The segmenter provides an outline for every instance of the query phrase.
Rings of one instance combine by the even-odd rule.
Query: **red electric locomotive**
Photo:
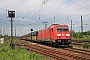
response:
[[[70,35],[70,31],[68,25],[66,24],[52,24],[51,26],[45,29],[41,30],[38,31],[37,39],[42,42],[52,45],[58,46],[59,45],[60,46],[65,45],[69,45],[71,41]]]

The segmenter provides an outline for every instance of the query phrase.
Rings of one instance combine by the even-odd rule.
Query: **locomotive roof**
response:
[[[53,24],[49,27],[53,26],[64,27],[68,27],[68,25],[66,24]]]
[[[46,28],[39,30],[40,31],[47,29],[53,26],[62,27],[68,27],[68,24],[52,24],[52,25]]]

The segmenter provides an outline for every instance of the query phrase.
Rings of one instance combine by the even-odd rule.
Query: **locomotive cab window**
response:
[[[63,28],[63,31],[68,31],[68,28]]]
[[[57,27],[57,32],[63,31],[62,30],[62,28],[61,27]]]

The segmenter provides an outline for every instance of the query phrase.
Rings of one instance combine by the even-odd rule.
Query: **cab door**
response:
[[[53,40],[54,38],[53,39],[54,36],[54,32],[53,28],[50,28],[50,39]]]

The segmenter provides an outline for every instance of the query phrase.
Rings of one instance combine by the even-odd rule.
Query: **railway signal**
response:
[[[9,10],[8,13],[8,17],[12,19],[10,20],[11,22],[11,41],[10,45],[12,49],[14,49],[13,38],[13,22],[12,18],[15,18],[15,11],[13,11]]]
[[[15,11],[8,11],[8,17],[13,18],[15,18]]]
[[[31,41],[32,39],[32,33],[33,29],[31,29]]]

